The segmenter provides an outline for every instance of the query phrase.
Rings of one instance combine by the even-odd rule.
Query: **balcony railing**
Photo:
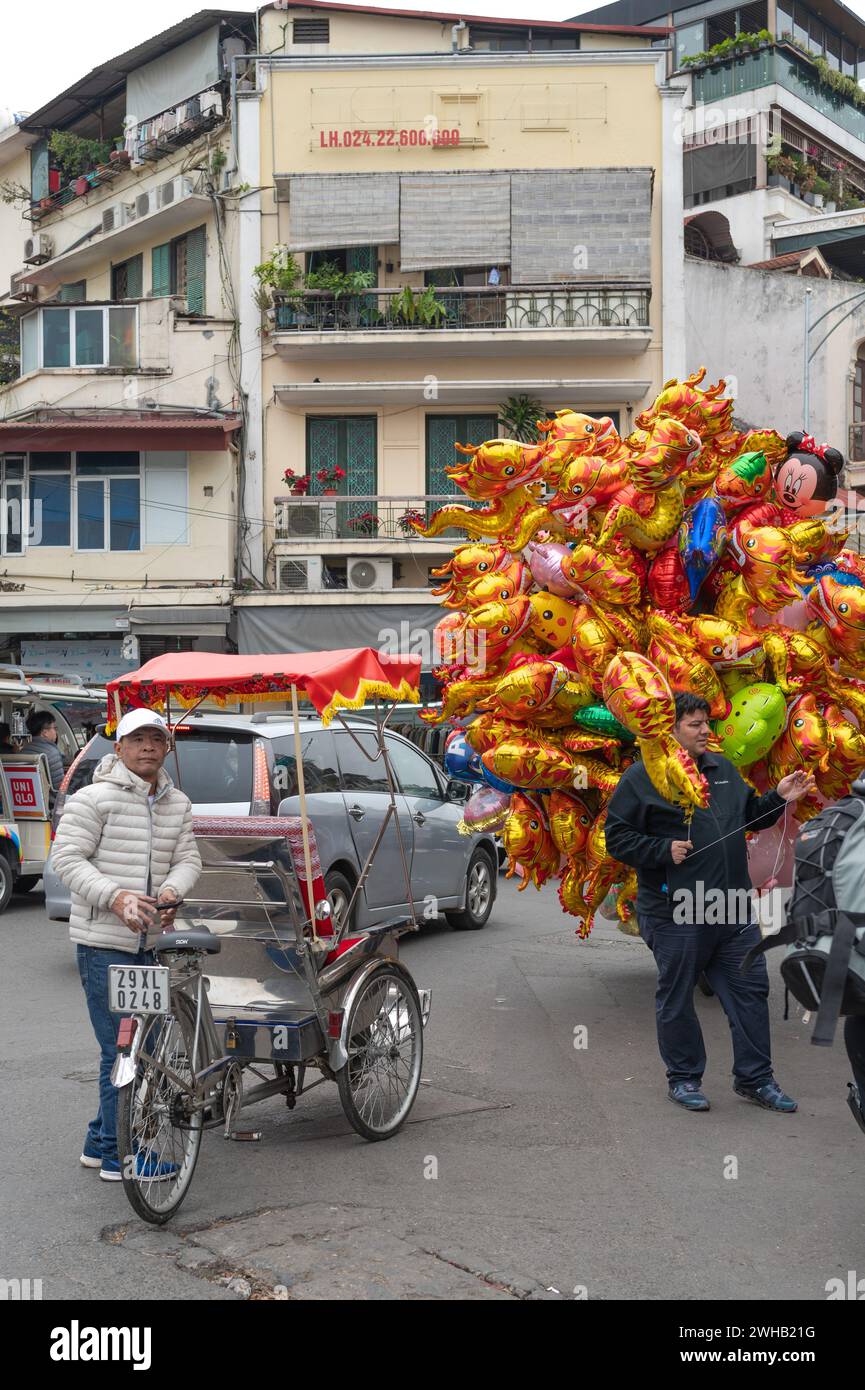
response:
[[[721,59],[692,70],[695,103],[713,103],[725,98],[777,84],[799,97],[810,107],[834,122],[856,138],[865,141],[865,111],[842,93],[836,92],[823,83],[816,68],[805,55],[788,45],[781,42],[737,57]]]
[[[327,541],[387,541],[402,540],[424,543],[410,525],[408,518],[413,516],[428,520],[438,508],[454,502],[475,506],[465,495],[432,495],[408,496],[376,495],[354,496],[279,496],[275,498],[275,538],[277,542],[305,543]],[[455,529],[444,533],[446,537],[459,536],[461,532]]]
[[[327,291],[304,291],[281,300],[275,309],[275,326],[278,333],[368,332],[377,333],[416,331],[648,328],[650,292],[649,286],[579,285],[532,286],[438,289],[435,302],[440,306],[440,313],[411,319],[396,306],[401,289],[378,289],[336,297]]]

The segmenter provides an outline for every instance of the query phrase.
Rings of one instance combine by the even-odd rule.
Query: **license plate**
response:
[[[152,966],[115,966],[109,966],[109,1006],[111,1012],[121,1014],[139,1013],[148,1014],[168,1014],[170,1010],[169,968]]]

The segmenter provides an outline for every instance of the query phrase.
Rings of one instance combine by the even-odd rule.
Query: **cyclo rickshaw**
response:
[[[299,816],[196,817],[193,825],[204,868],[193,895],[178,908],[174,929],[160,936],[153,966],[110,967],[110,1007],[121,1016],[112,1082],[118,1089],[118,1146],[126,1195],[141,1218],[160,1225],[175,1213],[189,1190],[204,1130],[221,1128],[226,1138],[260,1137],[235,1128],[242,1106],[280,1094],[292,1109],[300,1095],[327,1080],[336,1082],[344,1111],[353,1128],[369,1142],[389,1138],[405,1124],[419,1088],[429,993],[418,990],[397,952],[400,933],[416,929],[408,859],[400,835],[393,773],[383,732],[396,700],[418,700],[420,660],[351,649],[302,655],[240,656],[182,653],[159,657],[107,686],[110,721],[136,706],[158,709],[172,725],[172,703],[190,714],[203,702],[291,702]],[[304,695],[327,725],[335,716],[352,735],[340,712],[374,700],[379,710],[372,755],[355,739],[365,756],[384,766],[391,798],[353,894],[360,894],[391,816],[395,821],[407,886],[408,912],[358,933],[349,926],[354,898],[338,922],[327,900],[313,825],[307,815],[298,704]]]

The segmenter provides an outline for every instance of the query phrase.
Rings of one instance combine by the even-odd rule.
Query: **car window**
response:
[[[164,765],[167,773],[196,806],[226,802],[251,802],[253,765],[251,734],[233,730],[203,729],[181,730],[176,736],[180,775],[178,780],[174,751],[169,752]],[[115,751],[115,742],[98,734],[91,742],[73,774],[67,792],[68,796],[90,783],[96,768],[102,757]]]
[[[303,762],[305,793],[339,792],[341,788],[339,773],[337,769],[332,737],[326,730],[301,733],[301,754]],[[297,795],[298,789],[294,739],[292,735],[273,739],[271,743],[274,754],[274,761],[272,778],[274,789],[280,799]]]
[[[353,736],[345,732],[334,734],[343,789],[347,791],[389,793],[389,784],[381,755],[376,756],[377,748],[375,736],[369,733],[355,731]],[[364,753],[354,742],[355,737],[362,746]]]
[[[402,792],[406,795],[442,800],[442,790],[434,771],[424,756],[413,746],[388,737],[387,742],[389,754]]]

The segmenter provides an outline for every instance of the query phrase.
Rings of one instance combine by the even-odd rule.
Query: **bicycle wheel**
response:
[[[353,1128],[367,1140],[372,1142],[392,1137],[405,1123],[414,1102],[420,1082],[423,1051],[423,1026],[416,988],[402,973],[384,963],[365,982],[352,1006],[348,1022],[348,1061],[336,1076],[343,1110]]]
[[[137,1215],[152,1224],[163,1224],[177,1211],[189,1189],[201,1145],[202,1111],[189,1114],[189,1096],[168,1073],[172,1072],[183,1081],[191,1081],[191,1056],[195,1025],[183,1007],[174,1015],[147,1019],[141,1051],[135,1077],[117,1093],[117,1139],[125,1193]]]

